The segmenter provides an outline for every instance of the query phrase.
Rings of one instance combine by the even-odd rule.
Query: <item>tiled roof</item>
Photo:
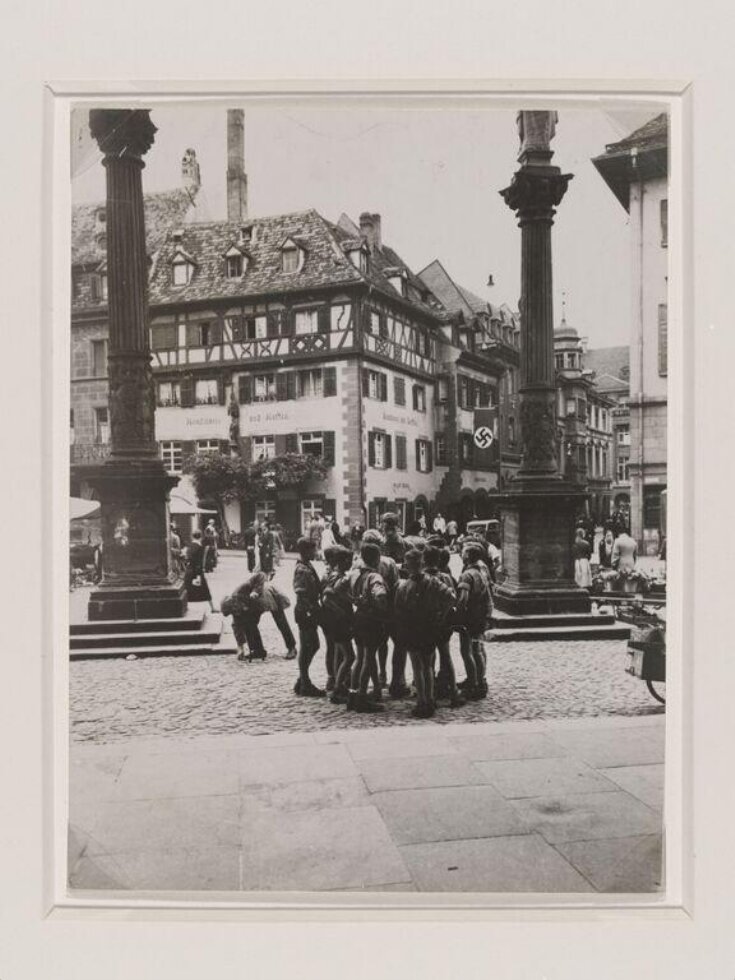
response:
[[[624,150],[634,147],[641,148],[655,146],[666,146],[668,142],[668,113],[661,113],[621,140],[606,146],[607,152],[614,152],[620,150]]]
[[[584,363],[585,369],[595,372],[595,385],[600,390],[613,390],[629,386],[630,356],[630,350],[628,346],[615,346],[587,350],[584,355]]]
[[[149,255],[153,255],[170,229],[184,224],[190,217],[190,213],[195,206],[195,194],[184,188],[144,195],[144,207],[147,249]],[[103,262],[106,257],[106,248],[103,237],[104,223],[98,223],[98,212],[106,210],[104,202],[74,206],[72,213],[72,261],[73,265]]]
[[[470,318],[473,314],[473,309],[463,291],[454,281],[437,258],[418,273],[422,280],[450,313],[456,313],[460,312]]]

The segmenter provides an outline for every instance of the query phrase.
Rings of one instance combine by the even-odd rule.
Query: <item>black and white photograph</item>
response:
[[[295,99],[75,101],[70,113],[68,214],[68,305],[61,310],[68,405],[68,581],[56,584],[68,597],[68,844],[65,879],[68,895],[96,898],[182,893],[254,901],[269,896],[490,896],[500,902],[554,895],[561,900],[661,902],[667,891],[665,786],[667,609],[667,553],[670,249],[670,113],[667,99],[597,102],[486,98],[464,105],[377,96],[369,101]]]

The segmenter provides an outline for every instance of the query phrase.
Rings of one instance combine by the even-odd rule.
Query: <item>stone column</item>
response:
[[[88,610],[89,620],[166,618],[182,616],[186,610],[185,593],[171,565],[169,539],[168,492],[179,480],[167,474],[157,454],[154,426],[155,403],[148,336],[147,280],[148,276],[142,185],[143,156],[152,145],[156,129],[147,110],[91,110],[90,130],[104,155],[107,192],[106,212],[109,325],[108,365],[111,457],[102,465],[91,470],[89,480],[101,500],[103,548],[103,578],[100,586],[91,595]]]
[[[521,112],[518,120],[521,139],[520,166],[509,187],[500,192],[508,206],[516,213],[521,231],[521,330],[520,427],[522,462],[518,476],[500,502],[503,521],[503,562],[508,578],[496,591],[496,604],[499,610],[514,615],[536,615],[589,610],[589,594],[575,585],[572,555],[575,511],[585,496],[563,478],[556,443],[556,395],[554,353],[551,231],[554,215],[572,177],[551,164],[550,141],[555,132],[556,114],[549,112]]]

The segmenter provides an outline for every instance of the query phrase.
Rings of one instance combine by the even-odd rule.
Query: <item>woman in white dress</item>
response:
[[[576,537],[573,547],[573,554],[575,566],[575,581],[578,586],[582,588],[590,588],[592,584],[592,577],[590,564],[591,550],[591,546],[584,536],[584,532],[582,528],[577,528]]]

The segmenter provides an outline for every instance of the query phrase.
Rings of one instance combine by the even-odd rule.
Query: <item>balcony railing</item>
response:
[[[92,465],[106,460],[110,454],[110,448],[109,444],[103,443],[87,444],[81,443],[70,446],[71,452],[71,459],[70,460],[72,465]]]

